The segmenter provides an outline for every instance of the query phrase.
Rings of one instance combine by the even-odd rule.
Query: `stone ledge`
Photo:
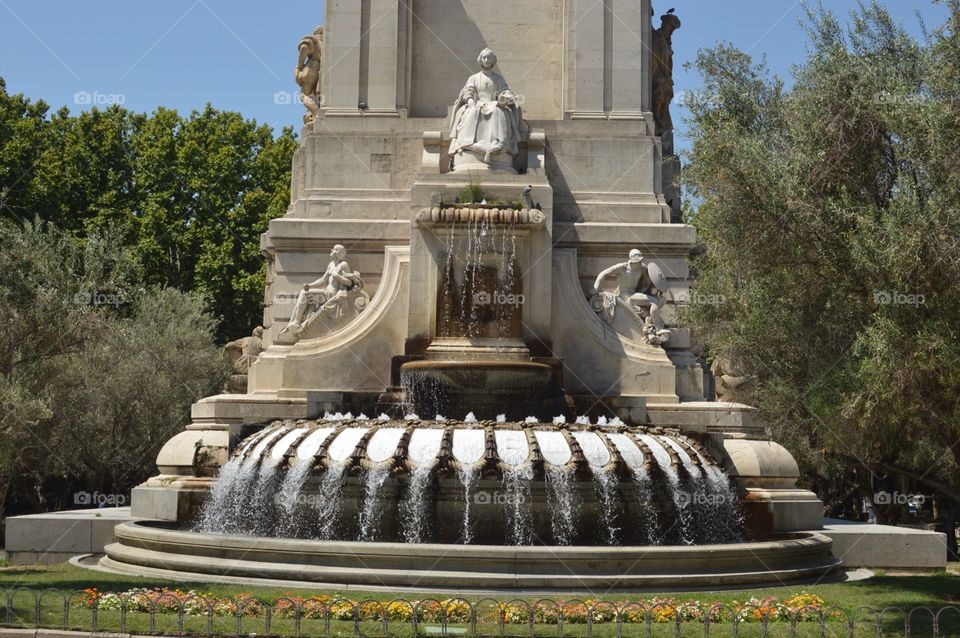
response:
[[[833,539],[833,555],[842,560],[845,567],[890,568],[930,570],[938,570],[946,568],[947,558],[946,537],[943,533],[825,518],[823,528],[816,531]]]
[[[7,517],[6,522],[6,544],[7,560],[14,565],[61,563],[73,555],[87,553],[102,553],[105,546],[114,540],[114,527],[119,523],[137,520],[132,516],[130,507],[75,510]]]

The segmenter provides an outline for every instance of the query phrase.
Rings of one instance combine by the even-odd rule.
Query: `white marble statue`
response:
[[[497,60],[496,54],[486,47],[477,58],[483,70],[468,78],[455,103],[449,132],[451,139],[449,153],[453,160],[453,170],[484,168],[514,172],[513,159],[518,153],[518,144],[521,136],[522,118],[519,96],[510,90],[504,78],[493,70]]]
[[[669,341],[670,331],[666,329],[661,314],[661,310],[664,303],[663,294],[669,291],[666,277],[658,265],[652,262],[647,262],[639,249],[632,249],[629,254],[627,261],[613,265],[600,273],[594,284],[595,296],[593,302],[594,308],[611,324],[619,307],[631,314],[641,325],[641,332],[648,342],[654,345],[663,345]],[[617,275],[618,287],[616,292],[607,292],[602,289],[603,281],[613,275]]]
[[[317,26],[312,35],[303,36],[298,46],[298,58],[295,70],[295,78],[301,92],[300,101],[308,111],[304,116],[304,123],[308,124],[315,120],[320,112],[320,87],[322,64],[323,26]]]
[[[346,259],[347,251],[343,245],[336,244],[330,252],[332,259],[319,279],[304,285],[299,294],[288,324],[281,330],[280,335],[291,334],[297,338],[319,319],[323,319],[323,324],[331,331],[360,312],[366,306],[370,296],[363,290],[364,282],[359,272],[352,271]]]

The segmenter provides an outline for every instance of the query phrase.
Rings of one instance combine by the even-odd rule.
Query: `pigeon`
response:
[[[523,191],[521,197],[523,206],[528,209],[533,209],[534,205],[531,194],[533,189],[532,185],[528,185]]]

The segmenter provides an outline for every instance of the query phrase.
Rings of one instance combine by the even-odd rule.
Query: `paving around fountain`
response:
[[[202,399],[193,406],[191,423],[167,442],[157,457],[158,474],[133,490],[129,516],[89,523],[89,557],[76,564],[118,573],[257,584],[294,583],[362,589],[527,592],[715,590],[834,581],[861,567],[937,569],[945,562],[942,534],[825,521],[819,496],[799,486],[798,464],[783,446],[769,439],[756,410],[714,379],[694,353],[691,331],[675,321],[694,279],[687,260],[698,244],[694,228],[681,222],[677,159],[670,130],[670,40],[681,21],[672,13],[654,25],[649,0],[619,14],[621,23],[611,25],[585,1],[523,0],[480,11],[481,3],[424,0],[416,21],[404,2],[326,3],[323,27],[300,41],[298,75],[307,112],[293,166],[290,207],[260,238],[267,267],[263,324],[250,339],[249,368],[231,378],[231,392]],[[11,518],[12,559],[71,553],[46,542],[63,518]],[[377,24],[376,47],[364,34]]]

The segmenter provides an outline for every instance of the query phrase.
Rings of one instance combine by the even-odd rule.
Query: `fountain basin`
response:
[[[532,414],[546,420],[571,412],[565,403],[561,384],[553,367],[542,363],[510,360],[428,360],[408,362],[401,366],[400,378],[407,402],[414,411],[422,416],[465,414],[472,411],[479,419],[492,419],[503,413],[508,420],[521,420]]]
[[[158,523],[132,522],[116,526],[116,542],[108,545],[100,565],[113,570],[142,574],[148,569],[153,574],[180,578],[195,574],[372,587],[415,587],[422,590],[452,588],[462,591],[490,589],[529,589],[563,591],[597,588],[674,590],[678,589],[791,584],[825,577],[839,567],[841,561],[831,556],[831,539],[816,533],[787,535],[770,541],[722,545],[669,547],[508,547],[503,546],[326,541],[205,534],[173,529]]]

